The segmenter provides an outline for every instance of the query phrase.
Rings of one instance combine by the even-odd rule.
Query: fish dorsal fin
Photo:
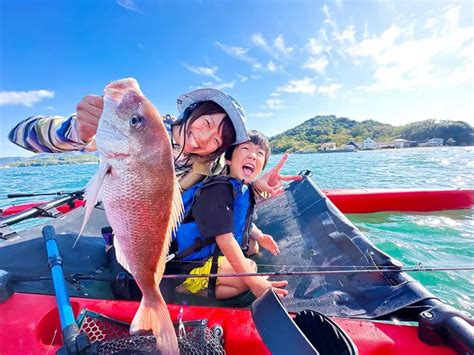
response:
[[[73,249],[74,248],[83,232],[84,229],[97,202],[99,198],[99,192],[105,177],[109,168],[109,164],[101,162],[98,170],[88,183],[85,189],[84,198],[86,201],[84,220],[80,231],[73,245]]]

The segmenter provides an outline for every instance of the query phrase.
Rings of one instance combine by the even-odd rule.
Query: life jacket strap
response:
[[[209,246],[215,243],[216,243],[215,238],[207,238],[203,239],[200,238],[196,239],[194,244],[185,249],[179,253],[175,253],[174,259],[182,259],[192,254],[193,252],[198,251],[205,247]]]
[[[210,274],[216,274],[218,271],[218,258],[220,254],[220,249],[218,245],[217,244],[212,258],[212,263],[210,271]],[[208,288],[208,294],[210,298],[215,299],[216,299],[216,294],[215,294],[217,282],[217,277],[211,277],[210,279],[209,277]]]

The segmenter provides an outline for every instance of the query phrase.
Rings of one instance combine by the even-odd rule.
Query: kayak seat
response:
[[[284,307],[280,299],[272,288],[264,291],[264,294],[252,303],[251,309],[254,322],[258,332],[265,344],[272,354],[320,354],[325,355],[330,354],[353,355],[358,354],[357,349],[351,340],[339,326],[326,316],[321,313],[313,311],[305,311],[298,313],[293,320]]]
[[[298,313],[293,320],[299,328],[318,351],[321,354],[354,355],[359,353],[355,345],[346,333],[333,321],[328,317],[321,313],[313,310],[305,310]]]

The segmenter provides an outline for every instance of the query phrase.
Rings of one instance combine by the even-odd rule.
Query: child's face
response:
[[[254,181],[262,171],[265,160],[265,150],[258,146],[250,142],[246,142],[237,146],[234,151],[231,160],[226,162],[230,168],[230,173],[229,175],[239,180],[244,180],[245,183],[250,183]]]

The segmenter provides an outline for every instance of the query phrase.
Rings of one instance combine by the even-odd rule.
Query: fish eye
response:
[[[130,127],[135,129],[139,130],[143,129],[144,125],[144,118],[141,116],[135,115],[131,117],[129,121]]]

